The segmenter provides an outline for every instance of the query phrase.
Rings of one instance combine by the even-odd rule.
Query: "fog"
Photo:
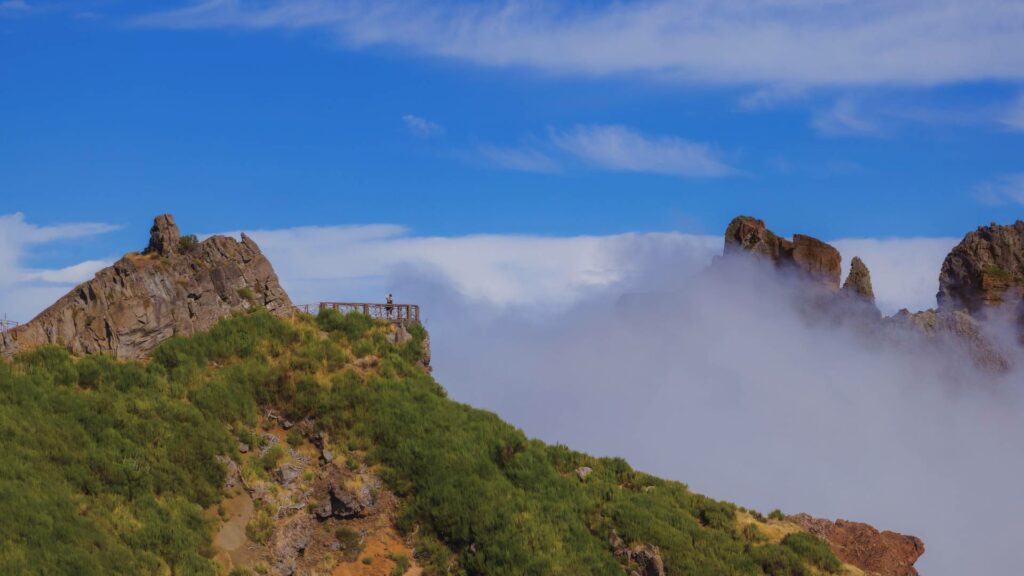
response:
[[[568,307],[499,307],[459,295],[443,278],[420,269],[400,271],[389,281],[428,309],[435,374],[453,398],[494,411],[532,436],[596,454],[623,456],[639,469],[687,483],[696,491],[766,512],[772,509],[860,521],[923,538],[927,551],[916,566],[929,576],[1017,572],[1024,500],[1019,491],[1024,475],[1024,376],[1019,369],[1001,377],[976,371],[960,347],[928,344],[908,334],[889,340],[868,335],[856,327],[811,322],[801,312],[801,286],[757,262],[737,261],[705,274],[705,252],[679,249],[634,254],[632,272],[614,285],[591,292]]]

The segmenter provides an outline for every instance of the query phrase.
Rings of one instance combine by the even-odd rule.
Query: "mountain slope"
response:
[[[267,409],[305,434],[295,445],[316,441],[352,470],[369,470],[398,498],[393,523],[416,552],[416,561],[429,574],[812,574],[839,564],[822,540],[767,538],[771,523],[799,533],[794,524],[756,520],[736,506],[694,494],[681,485],[634,471],[622,459],[601,459],[529,439],[493,414],[451,401],[420,363],[424,332],[415,327],[409,341],[395,345],[390,326],[360,317],[329,313],[287,321],[258,310],[220,322],[211,332],[168,340],[154,350],[148,363],[114,361],[106,356],[70,357],[66,351],[48,346],[0,365],[0,437],[5,438],[0,465],[0,513],[8,520],[1,529],[1,573],[150,574],[217,574],[212,538],[223,522],[209,513],[226,493],[223,484],[236,467],[250,487],[260,506],[277,506],[281,471],[290,456],[256,457],[254,436],[269,425]],[[318,488],[336,463],[310,464],[291,492],[308,498],[265,513],[262,528],[272,544],[297,517],[311,534],[331,526],[333,535],[352,520],[317,516]],[[345,564],[344,546],[317,562]],[[335,506],[354,487],[330,493]],[[274,572],[289,575],[297,565],[282,564]],[[762,527],[740,529],[741,516]]]

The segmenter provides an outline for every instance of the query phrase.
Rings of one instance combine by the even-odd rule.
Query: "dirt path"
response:
[[[218,551],[217,560],[228,569],[238,566],[250,566],[254,559],[254,554],[248,548],[248,540],[246,536],[245,529],[255,511],[252,499],[246,491],[242,490],[235,495],[222,501],[221,505],[227,514],[227,519],[221,526],[214,538],[214,547]]]

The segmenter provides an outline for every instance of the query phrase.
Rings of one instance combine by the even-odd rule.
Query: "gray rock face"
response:
[[[872,303],[876,302],[873,290],[870,273],[867,267],[860,258],[855,256],[851,262],[850,271],[843,285],[842,291],[850,296],[854,296]]]
[[[173,217],[164,214],[155,219],[149,244],[144,253],[129,253],[112,266],[99,271],[93,279],[78,286],[25,325],[4,334],[0,346],[0,354],[6,357],[45,344],[62,344],[76,354],[108,353],[120,358],[138,358],[144,356],[164,340],[175,335],[188,335],[209,329],[219,320],[235,312],[261,306],[278,315],[291,315],[292,303],[280,284],[271,265],[254,242],[243,234],[240,242],[228,237],[214,236],[199,243],[183,242]]]
[[[940,287],[937,298],[940,309],[965,308],[973,314],[990,307],[1013,303],[1021,299],[1024,294],[1024,221],[1017,220],[1014,224],[1005,226],[994,224],[976,230],[967,234],[945,259],[940,276]]]
[[[1010,362],[1005,351],[1000,349],[999,345],[985,334],[980,323],[963,310],[929,310],[913,313],[904,309],[893,316],[884,319],[885,325],[891,328],[908,328],[918,331],[930,339],[942,340],[959,345],[966,349],[976,366],[983,370],[996,373],[1009,371]]]

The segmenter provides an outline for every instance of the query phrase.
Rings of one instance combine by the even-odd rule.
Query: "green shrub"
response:
[[[741,533],[744,539],[753,543],[760,543],[765,541],[768,539],[755,524],[746,524]]]
[[[782,541],[782,545],[787,547],[815,566],[830,573],[838,573],[841,568],[841,563],[826,542],[808,533],[801,532],[787,535]]]
[[[802,560],[798,555],[787,547],[772,544],[760,545],[750,548],[750,554],[756,563],[767,576],[812,576]]]
[[[260,544],[264,544],[269,541],[273,533],[274,525],[274,518],[269,510],[262,508],[257,510],[245,529],[247,537],[254,542]]]
[[[769,520],[784,521],[785,517],[784,513],[779,509],[773,509],[768,515]]]
[[[300,446],[303,442],[303,435],[297,430],[293,429],[288,432],[287,437],[287,443],[294,448]]]
[[[393,553],[388,555],[389,559],[396,563],[395,565],[390,573],[390,576],[403,576],[408,570],[410,566],[410,558],[404,554],[397,554]]]
[[[255,292],[251,288],[246,286],[238,289],[237,292],[238,296],[244,300],[249,301],[247,302],[255,303],[257,298]]]
[[[191,252],[199,243],[197,236],[193,234],[184,235],[179,238],[178,245],[178,252],[183,254]]]
[[[269,471],[275,468],[284,457],[286,453],[283,447],[279,444],[274,444],[267,449],[259,459],[260,467],[265,471]]]
[[[317,316],[316,322],[322,331],[343,334],[349,342],[355,342],[363,338],[378,322],[372,318],[359,312],[342,313],[334,310],[321,310]]]

